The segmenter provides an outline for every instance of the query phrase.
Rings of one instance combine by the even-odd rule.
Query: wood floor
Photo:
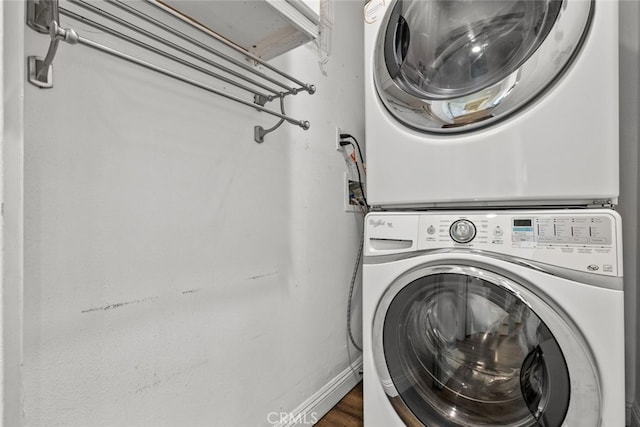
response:
[[[317,427],[363,427],[363,399],[362,382],[361,382],[353,389],[333,408],[321,419],[314,425]]]

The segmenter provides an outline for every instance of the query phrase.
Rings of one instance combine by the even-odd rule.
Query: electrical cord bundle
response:
[[[356,138],[349,134],[340,133],[340,145],[342,146],[351,145],[357,151],[360,158],[362,164],[363,170],[366,174],[366,170],[364,164],[364,158],[359,144]],[[363,201],[368,213],[369,207],[368,202],[366,198],[360,168],[358,164],[357,157],[354,157],[354,163],[355,163],[358,176],[358,181],[362,195]]]

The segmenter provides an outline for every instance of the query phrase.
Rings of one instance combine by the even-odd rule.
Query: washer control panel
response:
[[[618,274],[621,251],[617,245],[618,219],[617,214],[602,210],[555,211],[496,211],[488,214],[464,213],[423,213],[419,215],[418,250],[450,248],[468,248],[488,251],[593,273],[612,275]]]
[[[614,276],[622,275],[621,222],[619,215],[614,211],[603,209],[593,209],[567,210],[512,210],[478,211],[370,213],[365,224],[365,252],[367,256],[385,255],[427,250],[463,248],[490,252],[524,260],[531,260],[590,273]]]
[[[471,215],[455,217],[422,214],[420,218],[421,226],[426,223],[425,241],[430,242],[467,244],[474,243],[498,245],[510,244],[514,247],[538,247],[559,245],[564,246],[611,246],[614,241],[614,220],[610,215],[570,216],[565,215],[533,216],[529,215],[506,217],[502,215],[494,215],[482,217]]]

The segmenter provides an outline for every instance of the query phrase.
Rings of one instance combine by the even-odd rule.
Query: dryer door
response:
[[[519,110],[545,91],[567,68],[576,55],[588,30],[594,7],[593,1],[577,0],[522,0],[518,1],[496,0],[398,0],[389,9],[376,44],[375,82],[381,99],[391,114],[404,124],[422,131],[443,133],[465,131],[490,124]]]
[[[400,277],[387,289],[375,313],[373,329],[372,346],[377,369],[386,393],[398,414],[408,426],[535,426],[558,427],[562,425],[599,426],[600,402],[599,384],[588,348],[577,333],[566,333],[574,328],[558,311],[539,298],[522,299],[520,290],[526,289],[514,280],[479,267],[453,264],[421,267]]]

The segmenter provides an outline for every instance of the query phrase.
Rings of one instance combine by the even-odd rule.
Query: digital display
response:
[[[513,225],[516,227],[531,227],[532,225],[532,220],[530,219],[514,219],[513,221]]]

